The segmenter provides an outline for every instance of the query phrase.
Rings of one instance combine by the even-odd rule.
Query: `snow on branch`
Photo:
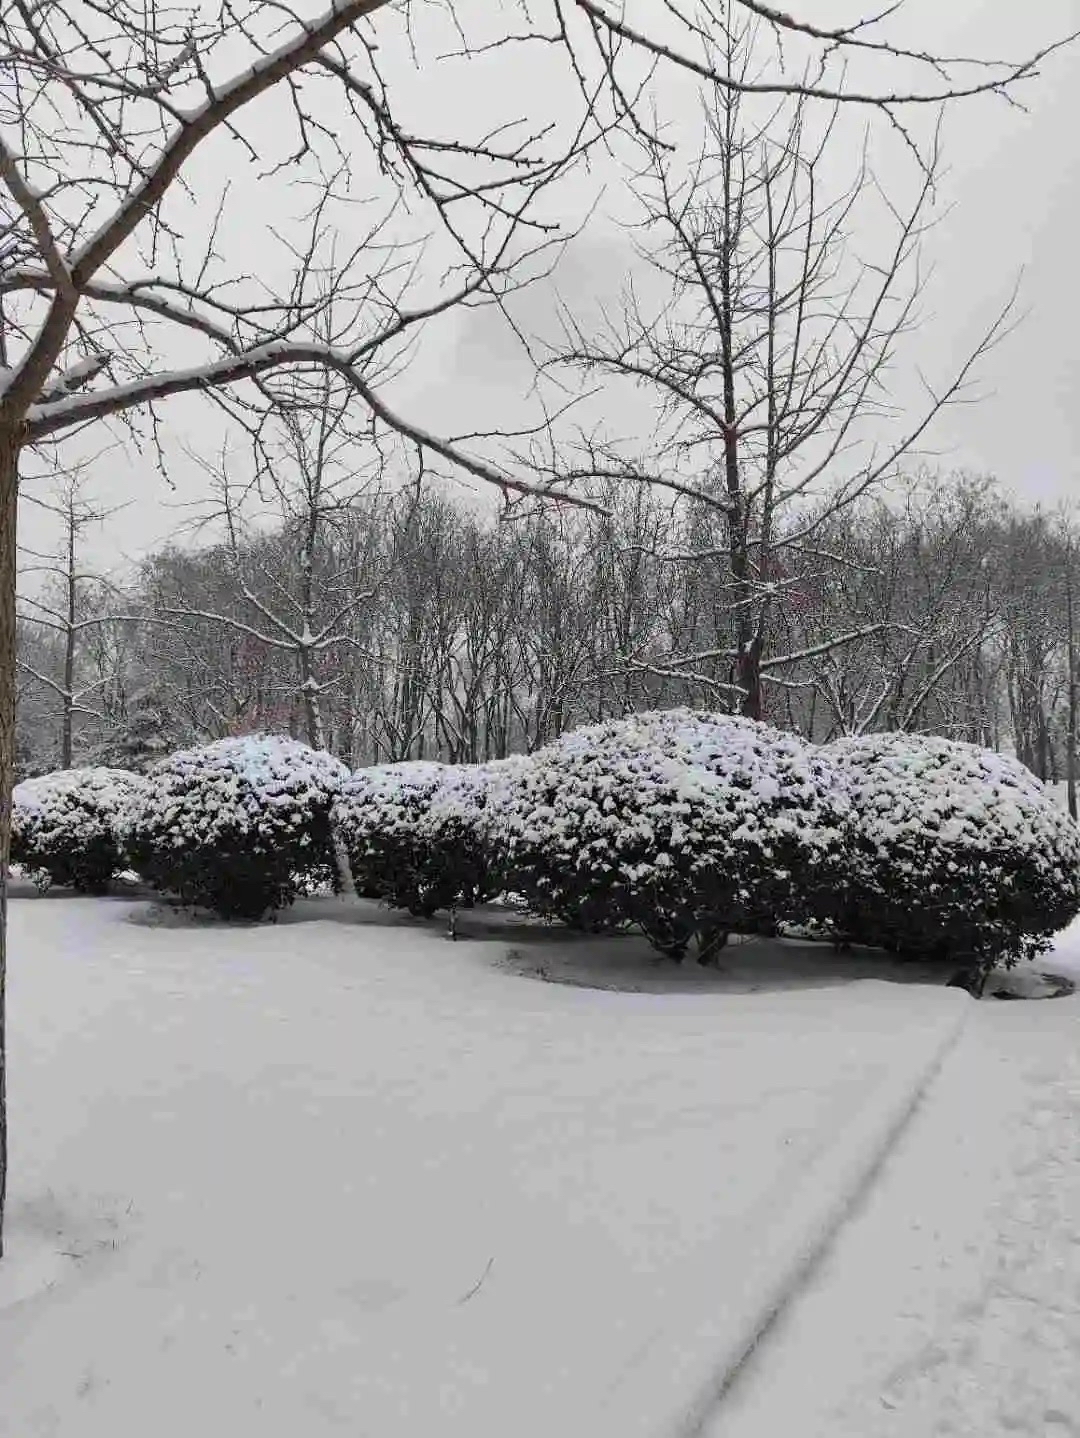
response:
[[[107,367],[110,357],[107,351],[97,351],[69,367],[47,385],[40,398],[39,404],[49,405],[56,403],[85,388]]]
[[[621,125],[650,136],[654,98],[631,72],[651,67],[704,82],[714,95],[759,91],[877,107],[896,125],[903,108],[990,93],[1008,95],[1071,37],[1059,38],[1016,62],[981,61],[892,42],[884,27],[901,5],[830,28],[754,0],[700,0],[692,12],[664,5],[662,30],[649,5],[599,0],[545,0],[523,20],[521,6],[481,6],[476,16],[454,16],[460,52],[492,106],[482,133],[469,133],[456,110],[428,134],[411,121],[397,97],[414,77],[392,67],[417,67],[438,45],[438,7],[392,5],[389,0],[334,0],[315,14],[302,1],[243,0],[220,11],[162,6],[150,17],[138,8],[71,0],[63,5],[14,5],[0,13],[0,40],[9,63],[30,78],[4,101],[0,180],[16,211],[0,240],[0,292],[5,298],[1,418],[21,445],[54,441],[80,427],[143,409],[157,425],[156,402],[184,393],[233,391],[229,413],[255,431],[282,398],[272,377],[307,366],[332,369],[348,386],[373,438],[376,428],[502,492],[589,506],[579,489],[531,462],[498,463],[389,404],[385,381],[400,374],[423,327],[457,309],[490,302],[533,360],[505,298],[532,281],[575,230],[552,198],[558,181]],[[266,179],[295,173],[309,211],[284,216],[278,240],[289,273],[272,281],[236,268],[227,246],[229,184],[208,188],[210,142],[236,144]],[[809,47],[817,62],[790,69],[779,46],[753,73],[722,64],[748,21]],[[533,53],[560,66],[578,95],[577,104],[523,112],[517,77]],[[863,87],[835,65],[864,53],[933,75],[923,89]],[[731,440],[731,417],[672,372],[665,378],[670,394]],[[671,474],[636,473],[626,477],[722,508],[728,501]],[[274,90],[294,148],[249,122],[254,106]],[[180,365],[170,325],[209,339],[217,352],[199,364]],[[381,211],[358,243],[340,217],[361,204]],[[335,301],[350,310],[342,332],[323,335],[320,327]],[[404,16],[411,46],[379,45]],[[187,233],[182,205],[192,204],[206,233]],[[422,215],[408,239],[398,239],[395,224]],[[936,409],[955,395],[955,386],[932,398]],[[598,469],[618,473],[611,455]]]
[[[985,94],[1006,95],[1019,84],[1037,76],[1040,64],[1076,39],[1079,32],[1069,33],[1017,61],[984,60],[974,56],[938,56],[928,49],[916,50],[871,33],[887,15],[896,16],[904,1],[892,4],[880,15],[869,14],[843,27],[824,28],[755,0],[732,0],[731,8],[766,22],[775,32],[799,35],[818,43],[816,63],[819,75],[833,53],[863,50],[895,61],[915,60],[934,75],[936,81],[925,88],[858,89],[844,82],[782,75],[755,80],[734,76],[710,59],[709,39],[723,31],[725,10],[720,0],[706,0],[703,18],[682,19],[685,42],[694,34],[707,42],[694,50],[658,38],[641,24],[633,25],[626,18],[628,7],[599,0],[574,0],[577,7],[591,21],[598,43],[614,54],[620,46],[631,52],[645,52],[659,62],[676,66],[721,89],[742,93],[773,95],[799,95],[827,101],[874,107],[890,114],[911,105],[932,106]],[[954,79],[951,72],[962,68],[976,72],[971,79]]]
[[[225,356],[195,367],[152,375],[103,390],[70,394],[33,404],[26,413],[26,434],[31,444],[97,420],[177,394],[222,389],[276,370],[307,365],[338,372],[376,418],[421,449],[439,455],[463,471],[505,492],[544,498],[561,498],[603,512],[601,504],[574,496],[559,485],[526,481],[458,447],[453,440],[445,439],[405,419],[382,398],[357,369],[355,356],[324,344],[272,343],[242,353]]]
[[[766,672],[772,669],[792,666],[809,659],[819,657],[879,633],[890,626],[884,623],[875,623],[807,647],[801,650],[786,654],[769,657],[761,661],[761,669]]]

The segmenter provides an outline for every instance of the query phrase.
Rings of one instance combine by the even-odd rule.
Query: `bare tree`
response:
[[[591,335],[570,317],[563,361],[589,374],[636,385],[655,403],[658,428],[644,459],[625,459],[625,443],[588,437],[585,464],[569,471],[575,478],[598,473],[659,487],[722,516],[724,534],[718,545],[666,553],[667,562],[721,566],[727,586],[729,632],[701,651],[664,657],[665,672],[727,663],[730,671],[712,680],[719,694],[740,694],[742,713],[760,719],[765,711],[764,684],[803,657],[765,652],[771,621],[786,584],[786,553],[810,545],[826,515],[897,475],[899,465],[943,409],[961,395],[973,367],[1003,332],[1012,304],[1006,305],[960,368],[929,393],[919,413],[899,420],[886,381],[914,319],[921,282],[916,256],[934,192],[937,152],[931,149],[916,196],[905,212],[890,204],[864,160],[846,191],[828,201],[822,174],[824,157],[835,148],[837,109],[813,132],[803,96],[757,121],[744,108],[760,48],[751,29],[729,31],[726,64],[733,83],[714,96],[705,115],[706,141],[685,174],[666,149],[652,143],[642,183],[642,226],[651,238],[639,247],[663,297],[651,306],[629,290],[619,317]],[[894,236],[879,258],[854,253],[850,241],[858,205],[876,194],[894,219]],[[803,524],[787,518],[819,500],[813,519]],[[822,637],[839,648],[859,633]],[[826,485],[831,506],[819,505]]]
[[[1068,633],[1063,594],[1066,560],[1060,546],[1060,536],[1048,515],[1036,508],[1034,512],[1006,515],[999,538],[1001,557],[998,590],[1002,616],[1003,673],[1013,743],[1017,756],[1042,780],[1054,779],[1057,759],[1053,717],[1066,691]]]
[[[708,508],[681,513],[647,486],[599,495],[609,513],[538,511],[506,523],[435,494],[362,495],[337,509],[329,498],[311,569],[311,605],[306,607],[301,535],[304,488],[293,466],[275,470],[287,500],[274,527],[250,527],[234,512],[232,536],[203,550],[152,556],[128,596],[127,616],[101,608],[102,621],[80,633],[79,684],[94,686],[99,719],[83,715],[76,748],[83,753],[147,753],[202,737],[272,728],[312,739],[311,715],[304,701],[304,608],[313,645],[326,621],[338,614],[335,642],[310,654],[325,744],[351,763],[411,756],[466,763],[534,747],[567,728],[636,709],[716,703],[715,672],[700,681],[691,670],[664,671],[664,654],[693,652],[726,622],[731,602],[721,566],[673,562],[673,556],[719,548],[721,520]],[[826,497],[813,544],[801,542],[784,553],[764,651],[803,657],[771,678],[773,720],[816,739],[883,728],[943,733],[998,749],[1008,745],[1051,778],[1068,777],[1069,526],[1025,513],[982,478],[922,473],[881,496],[836,509]],[[32,626],[22,633],[24,671],[61,674],[62,634]],[[23,764],[40,762],[27,747],[53,716],[37,702],[35,680],[20,698]],[[239,504],[240,473],[230,469],[227,505]],[[807,512],[792,517],[801,530],[815,518]],[[829,643],[838,633],[853,636],[841,649]]]
[[[279,707],[285,692],[295,694],[295,675],[285,673],[278,654],[237,629],[225,629],[216,619],[202,620],[191,613],[180,619],[170,617],[170,612],[183,607],[221,613],[234,605],[237,619],[246,618],[230,578],[231,560],[224,543],[193,553],[170,548],[145,560],[134,588],[133,612],[143,615],[137,661],[140,685],[155,693],[191,739],[208,741],[251,730],[281,728]]]
[[[802,729],[814,739],[882,730],[934,732],[991,743],[987,710],[998,671],[991,658],[1003,626],[993,554],[1001,508],[995,490],[985,481],[962,474],[951,476],[920,474],[898,496],[866,498],[849,508],[828,514],[817,536],[817,557],[795,573],[798,603],[785,608],[784,641],[804,653],[787,680],[802,697]],[[827,636],[840,628],[859,636],[839,650],[827,647]]]
[[[308,408],[288,410],[282,417],[284,442],[263,475],[240,486],[231,478],[227,461],[215,472],[215,517],[225,522],[229,580],[249,617],[206,609],[187,599],[160,611],[171,617],[201,619],[230,628],[264,647],[290,656],[295,668],[296,691],[302,701],[306,741],[317,750],[329,748],[323,696],[340,682],[341,674],[325,672],[325,658],[353,644],[352,621],[358,609],[372,602],[385,576],[379,555],[351,550],[345,563],[330,538],[356,516],[371,521],[381,466],[366,474],[357,468],[354,446],[339,436],[342,397],[326,392]],[[251,540],[239,490],[250,490],[254,482],[268,488],[269,507],[280,527],[270,543]],[[316,387],[330,391],[325,379]]]
[[[1075,821],[1078,817],[1077,765],[1078,722],[1080,722],[1080,677],[1076,628],[1076,576],[1075,572],[1076,542],[1075,528],[1067,511],[1059,517],[1059,530],[1064,549],[1063,568],[1066,636],[1068,703],[1066,768],[1067,778],[1067,802],[1070,815]]]
[[[59,519],[62,531],[58,552],[42,552],[22,546],[24,576],[44,576],[45,588],[36,595],[26,594],[22,601],[22,617],[27,624],[40,626],[58,637],[62,648],[58,675],[21,658],[18,663],[25,674],[51,693],[60,704],[60,718],[57,751],[58,768],[72,767],[75,717],[81,715],[102,718],[100,711],[89,703],[91,696],[101,689],[106,677],[101,673],[85,679],[76,672],[81,648],[90,631],[116,622],[110,607],[97,603],[111,586],[103,577],[82,567],[82,540],[87,529],[105,523],[120,507],[102,508],[86,495],[86,469],[81,465],[60,479],[50,499],[27,491],[23,498]]]

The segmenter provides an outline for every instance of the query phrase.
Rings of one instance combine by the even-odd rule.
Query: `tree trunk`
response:
[[[310,747],[318,751],[326,750],[326,736],[318,685],[314,675],[310,651],[306,648],[302,648],[299,655],[302,680],[301,688]],[[331,820],[331,839],[336,873],[342,894],[351,899],[356,899],[357,893],[346,844],[337,825]]]
[[[1034,736],[1035,774],[1042,783],[1050,782],[1049,745],[1049,732],[1041,694],[1035,698],[1034,719]]]
[[[1078,815],[1077,788],[1078,675],[1074,617],[1074,604],[1072,562],[1072,544],[1070,539],[1066,552],[1065,586],[1068,639],[1068,725],[1067,778],[1068,811],[1075,821]]]
[[[66,770],[72,768],[73,758],[74,671],[75,665],[77,600],[76,545],[77,531],[73,500],[68,525],[67,576],[67,623],[65,639],[60,756],[60,768]]]
[[[7,884],[11,826],[11,797],[14,769],[16,643],[16,552],[18,449],[17,439],[10,426],[0,425],[0,1259],[4,1253],[3,1228],[7,1174],[6,1038],[6,972]]]
[[[742,716],[761,721],[764,717],[764,696],[761,672],[762,645],[760,636],[755,636],[747,642],[744,637],[740,639],[740,650],[737,681],[744,692],[741,708]]]

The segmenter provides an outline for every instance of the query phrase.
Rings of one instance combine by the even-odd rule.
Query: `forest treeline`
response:
[[[200,549],[167,548],[148,556],[123,586],[85,572],[79,553],[91,511],[69,493],[63,541],[20,616],[19,775],[90,762],[141,766],[177,746],[250,731],[283,732],[329,748],[352,766],[420,757],[467,763],[534,749],[575,726],[625,713],[679,705],[724,712],[750,712],[739,657],[748,633],[757,650],[762,717],[815,740],[886,729],[933,733],[1013,752],[1043,780],[1063,781],[1076,722],[1074,618],[1077,530],[1066,514],[1025,510],[988,478],[923,472],[888,491],[789,514],[773,533],[750,543],[751,575],[734,574],[730,524],[718,508],[644,486],[609,485],[595,510],[550,505],[509,519],[478,514],[443,491],[366,495],[321,511],[317,527],[299,510],[257,533],[230,524],[227,538]]]

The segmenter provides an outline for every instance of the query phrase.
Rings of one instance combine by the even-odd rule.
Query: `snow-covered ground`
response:
[[[1050,1002],[973,1004],[964,1032],[892,1154],[807,1283],[760,1345],[705,1431],[709,1438],[767,1438],[790,1433],[812,1438],[1009,1438],[1080,1434],[1080,995]],[[1046,967],[1080,980],[1080,926],[1074,926],[1060,940]]]
[[[10,1093],[13,1126],[7,1256],[0,1265],[0,1435],[78,1438],[219,1434],[496,1437],[562,1434],[617,1438],[685,1432],[801,1270],[976,1009],[966,996],[881,960],[838,960],[828,949],[754,943],[731,950],[724,974],[661,967],[641,944],[579,940],[498,914],[465,918],[466,938],[452,945],[438,929],[327,901],[302,904],[280,925],[241,927],[152,920],[158,911],[142,899],[89,899],[19,896],[11,902]],[[971,1133],[1011,1111],[1012,1070],[992,1057],[969,1098]],[[998,1004],[1000,1023],[1066,1029],[1075,1006]],[[1056,1053],[1034,1044],[1029,1086],[1041,1092],[1056,1069]],[[924,1200],[942,1186],[940,1169],[925,1174]],[[1056,1123],[1060,1094],[1037,1109]]]

